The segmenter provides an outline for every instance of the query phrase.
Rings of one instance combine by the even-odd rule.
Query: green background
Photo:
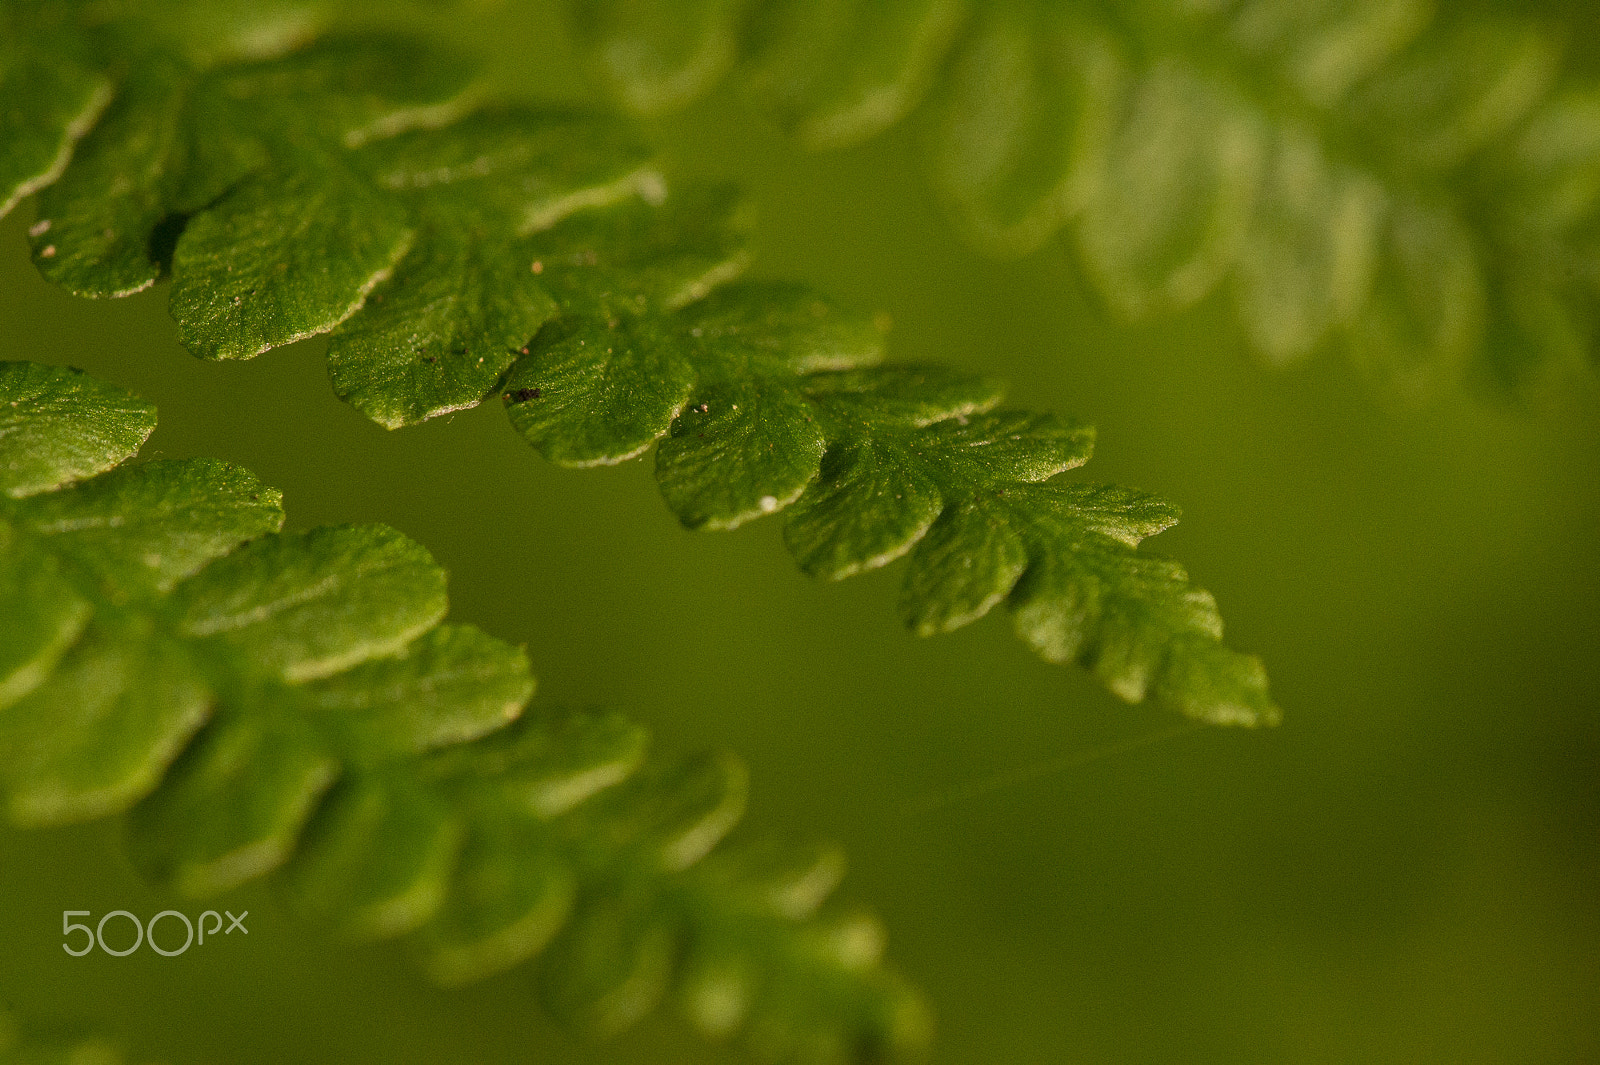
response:
[[[1119,703],[1085,676],[1039,662],[997,616],[952,636],[917,641],[894,620],[898,568],[833,586],[803,578],[784,553],[774,520],[730,534],[685,533],[656,498],[648,461],[594,472],[552,469],[512,434],[496,404],[391,435],[334,399],[315,340],[242,364],[201,364],[178,347],[161,290],[116,303],[78,302],[38,280],[25,256],[26,206],[0,227],[0,358],[77,364],[157,402],[162,421],[144,456],[214,455],[242,463],[285,491],[292,526],[383,520],[428,545],[452,573],[453,615],[528,646],[546,699],[617,707],[653,725],[664,750],[730,746],[752,764],[756,828],[841,840],[853,858],[846,890],[886,918],[893,957],[934,1002],[941,1062],[1583,1063],[1600,1061],[1600,395],[1595,378],[1516,407],[1464,393],[1401,409],[1361,381],[1335,351],[1283,373],[1251,366],[1222,298],[1180,318],[1133,329],[1105,319],[1086,296],[1065,246],[1001,264],[961,247],[925,183],[916,122],[851,152],[805,155],[728,90],[654,127],[673,173],[736,178],[759,205],[758,275],[799,278],[892,315],[895,357],[950,362],[1010,379],[1014,403],[1076,414],[1100,427],[1099,455],[1080,476],[1150,488],[1184,505],[1185,521],[1148,546],[1180,558],[1220,600],[1233,645],[1265,657],[1287,722],[1270,733],[1175,729],[1171,715]],[[60,832],[0,835],[0,998],[30,1015],[77,1018],[168,1062],[740,1061],[661,1021],[599,1048],[565,1036],[542,1017],[521,972],[449,993],[423,986],[393,948],[349,947],[295,921],[261,888],[213,904],[250,913],[249,929],[178,957],[70,958],[59,948],[62,909],[204,909],[151,892],[126,866],[111,824]],[[504,88],[570,96],[581,77],[555,18],[533,7],[453,19],[449,31],[485,47]],[[1053,762],[1033,779],[977,794],[966,784]]]

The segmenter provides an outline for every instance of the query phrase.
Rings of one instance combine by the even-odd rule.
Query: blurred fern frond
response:
[[[929,101],[926,122],[932,177],[962,230],[980,247],[999,254],[1024,254],[1064,230],[1103,301],[1129,320],[1181,310],[1224,288],[1252,348],[1265,363],[1287,364],[1336,343],[1393,393],[1419,398],[1464,375],[1513,389],[1592,367],[1600,353],[1600,86],[1563,71],[1557,36],[1521,18],[1488,18],[1420,0],[1139,0],[1123,3],[1028,0],[571,0],[573,23],[601,78],[626,105],[646,113],[684,105],[730,73],[801,141],[818,148],[860,143]]]

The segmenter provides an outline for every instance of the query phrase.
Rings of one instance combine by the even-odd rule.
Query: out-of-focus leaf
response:
[[[1593,80],[1563,71],[1555,34],[1528,21],[1466,12],[1420,0],[1245,0],[1236,4],[1145,0],[1108,7],[1027,0],[916,0],[882,4],[797,0],[698,3],[678,37],[659,33],[660,6],[616,0],[573,0],[593,66],[624,104],[644,112],[678,106],[711,89],[726,68],[751,87],[777,120],[817,148],[856,143],[895,123],[930,95],[929,146],[933,178],[961,230],[980,248],[1006,255],[1032,252],[1065,228],[1101,298],[1118,315],[1135,319],[1187,309],[1227,283],[1249,345],[1265,363],[1286,365],[1337,341],[1382,388],[1415,401],[1467,376],[1512,389],[1593,366],[1597,357],[1594,255],[1600,210],[1594,195]],[[1444,265],[1436,278],[1409,265],[1436,254]]]

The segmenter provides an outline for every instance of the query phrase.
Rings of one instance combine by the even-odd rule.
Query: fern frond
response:
[[[169,53],[145,57],[61,181],[42,194],[35,240],[42,270],[78,291],[115,295],[149,283],[162,269],[149,250],[157,231],[183,222],[173,253],[171,307],[186,345],[209,358],[245,357],[312,333],[331,331],[327,358],[336,392],[391,428],[475,404],[498,385],[515,427],[550,460],[574,467],[622,462],[662,440],[657,466],[664,498],[689,527],[728,528],[792,505],[785,538],[806,572],[837,580],[915,552],[902,603],[904,621],[921,635],[953,630],[1008,600],[1020,635],[1051,661],[1084,663],[1123,699],[1157,698],[1203,721],[1257,725],[1278,720],[1259,661],[1223,648],[1215,604],[1176,564],[1134,554],[1138,540],[1176,521],[1175,510],[1134,493],[1041,483],[1088,460],[1091,431],[1044,415],[997,411],[999,387],[934,368],[882,368],[879,332],[797,286],[755,286],[714,294],[745,267],[742,212],[728,190],[687,188],[668,195],[646,152],[614,121],[562,112],[462,106],[460,65],[399,40],[329,38],[282,57],[197,71]]]
[[[1114,5],[1030,0],[704,1],[684,6],[627,0],[571,0],[574,25],[601,77],[629,107],[647,112],[683,105],[731,69],[774,115],[812,147],[856,143],[893,125],[930,95],[929,139],[933,179],[968,237],[1000,255],[1029,252],[1067,225],[1089,276],[1112,310],[1132,319],[1186,308],[1225,286],[1253,349],[1269,364],[1290,363],[1337,339],[1365,369],[1402,394],[1421,395],[1466,369],[1512,387],[1595,362],[1600,224],[1600,108],[1594,81],[1562,73],[1555,37],[1526,21],[1452,12],[1421,0],[1262,0],[1200,4],[1153,0]]]
[[[507,379],[503,396],[514,426],[548,459],[570,467],[614,463],[638,454],[659,439],[655,472],[664,499],[687,527],[729,529],[787,507],[785,542],[805,572],[835,581],[912,556],[899,603],[903,621],[920,636],[947,632],[977,619],[1002,602],[1010,604],[1018,633],[1049,661],[1083,663],[1120,697],[1137,702],[1150,694],[1198,719],[1221,724],[1269,725],[1278,719],[1259,660],[1224,648],[1215,604],[1176,563],[1136,553],[1138,541],[1175,523],[1177,509],[1140,492],[1059,481],[1057,475],[1086,463],[1092,451],[1093,429],[1055,416],[999,408],[1003,393],[995,382],[934,367],[883,366],[881,335],[868,317],[842,312],[802,286],[775,284],[730,286],[666,319],[585,319],[540,333]]]
[[[648,756],[645,731],[616,715],[523,712],[534,686],[525,653],[469,626],[445,624],[444,574],[421,547],[383,526],[341,526],[282,534],[280,496],[240,468],[205,459],[123,465],[155,423],[151,408],[74,370],[0,363],[0,470],[0,617],[0,806],[11,823],[48,826],[127,812],[132,858],[147,875],[187,895],[206,895],[275,873],[297,906],[359,938],[404,938],[434,978],[458,983],[533,961],[554,1012],[602,1033],[628,1026],[669,996],[692,1023],[714,1037],[739,1033],[775,1061],[875,1061],[913,1054],[927,1039],[926,1012],[914,992],[881,964],[881,932],[871,919],[827,902],[843,868],[836,852],[794,845],[721,846],[744,812],[745,770],[726,754],[671,762]]]
[[[103,118],[90,132],[56,122],[61,167],[29,179],[18,194],[60,176],[44,190],[32,232],[35,262],[45,276],[80,296],[129,296],[171,272],[170,306],[183,343],[201,358],[245,358],[330,330],[329,371],[340,395],[378,422],[393,428],[473,405],[493,390],[520,347],[547,322],[565,313],[677,306],[744,268],[743,220],[728,195],[671,199],[638,138],[613,118],[576,112],[479,105],[469,62],[410,38],[326,36],[271,58],[215,59],[168,30],[160,5],[129,4],[137,18],[93,28],[103,62],[127,71]],[[16,47],[25,54],[50,43],[23,31]],[[21,141],[0,147],[0,159],[24,164]]]

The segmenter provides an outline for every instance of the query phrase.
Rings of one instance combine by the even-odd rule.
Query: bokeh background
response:
[[[1334,352],[1284,373],[1254,367],[1219,299],[1181,318],[1132,329],[1106,319],[1086,297],[1065,247],[1000,264],[961,246],[924,183],[915,122],[847,153],[803,154],[727,90],[653,128],[673,174],[737,179],[759,205],[758,275],[801,279],[892,315],[895,357],[947,362],[1009,379],[1016,404],[1076,414],[1100,427],[1099,455],[1080,476],[1156,490],[1184,505],[1185,521],[1147,546],[1178,557],[1221,602],[1232,645],[1264,655],[1287,720],[1275,732],[1175,731],[1170,714],[1119,703],[1085,676],[1037,661],[998,615],[950,637],[917,641],[894,620],[898,569],[830,586],[799,575],[770,520],[731,534],[685,533],[657,499],[648,462],[578,473],[550,468],[512,434],[496,404],[391,435],[332,397],[317,340],[237,365],[200,364],[178,347],[160,289],[116,304],[75,301],[38,280],[26,258],[27,207],[0,226],[0,358],[76,364],[156,401],[162,421],[144,456],[214,455],[242,463],[285,491],[292,526],[383,520],[428,545],[451,572],[454,616],[529,646],[545,699],[617,707],[653,725],[663,750],[732,747],[752,765],[754,827],[839,839],[853,857],[846,892],[884,916],[896,963],[926,990],[938,1015],[940,1063],[1600,1063],[1600,388],[1595,377],[1517,404],[1461,392],[1409,409],[1374,391]],[[249,931],[179,957],[70,958],[59,948],[62,909],[201,910],[155,893],[127,868],[113,824],[0,837],[0,999],[31,1015],[77,1019],[120,1038],[145,1058],[185,1063],[741,1061],[660,1020],[602,1047],[566,1036],[541,1016],[523,973],[444,993],[425,986],[394,950],[334,943],[286,914],[267,889],[246,889],[215,904],[250,912]],[[452,16],[437,28],[485,49],[506,91],[581,98],[582,75],[554,14],[528,3]],[[1542,5],[1574,26],[1575,55],[1593,66],[1595,16]],[[982,794],[962,789],[1000,774],[1054,764],[1054,769]]]

